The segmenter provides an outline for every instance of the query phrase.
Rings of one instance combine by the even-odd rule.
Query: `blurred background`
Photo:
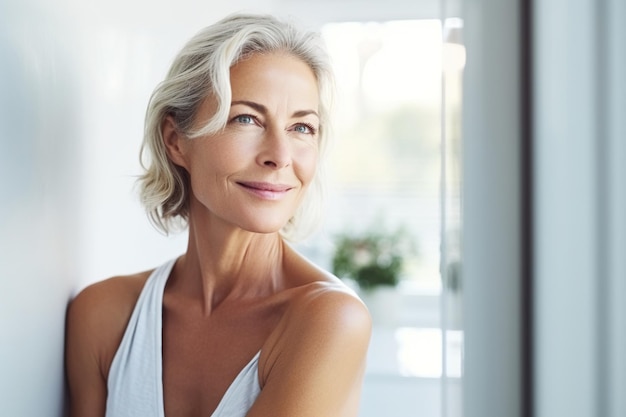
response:
[[[297,249],[353,286],[369,306],[375,323],[361,405],[361,417],[457,417],[573,416],[614,417],[626,415],[626,361],[621,354],[626,347],[625,306],[626,286],[626,132],[625,51],[617,40],[625,38],[626,7],[620,0],[546,0],[540,4],[527,0],[319,0],[234,0],[229,2],[165,1],[0,0],[0,366],[0,416],[61,416],[64,412],[63,338],[66,303],[86,285],[105,278],[155,267],[185,250],[186,234],[162,236],[151,227],[134,191],[146,102],[182,45],[201,28],[234,11],[266,12],[294,19],[302,25],[323,33],[337,74],[338,95],[335,110],[335,142],[329,163],[331,188],[323,228]]]

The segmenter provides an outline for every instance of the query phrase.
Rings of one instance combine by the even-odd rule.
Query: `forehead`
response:
[[[249,99],[266,100],[287,99],[295,104],[314,106],[316,110],[319,104],[319,92],[317,79],[309,65],[299,58],[287,53],[276,52],[274,53],[259,53],[251,55],[232,66],[230,70],[230,83],[233,96],[233,100],[245,98]]]

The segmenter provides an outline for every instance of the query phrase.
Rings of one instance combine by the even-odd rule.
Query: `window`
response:
[[[334,146],[331,153],[329,178],[331,187],[325,227],[310,243],[299,248],[320,265],[331,270],[333,253],[338,235],[403,231],[411,242],[395,293],[377,301],[367,291],[360,294],[371,310],[375,324],[363,394],[362,417],[385,415],[391,417],[423,415],[434,417],[461,416],[461,389],[463,336],[460,320],[461,285],[460,278],[460,158],[461,73],[464,65],[464,50],[459,39],[462,23],[459,19],[446,19],[442,32],[442,21],[437,19],[421,19],[378,22],[346,22],[325,24],[322,29],[336,71],[337,93],[334,120]]]
[[[439,264],[440,219],[441,61],[441,28],[438,20],[412,21],[330,23],[323,26],[322,32],[328,44],[337,76],[337,96],[334,121],[335,142],[330,161],[330,195],[325,230],[314,242],[317,252],[316,259],[329,268],[333,236],[339,233],[361,232],[371,228],[390,230],[404,227],[413,236],[416,250],[407,260],[402,276],[402,284],[435,292],[440,291]]]

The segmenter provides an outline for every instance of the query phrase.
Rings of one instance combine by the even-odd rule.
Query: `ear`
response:
[[[163,121],[161,127],[161,131],[166,151],[171,161],[175,164],[184,168],[187,168],[185,146],[186,137],[177,129],[176,123],[171,115],[168,115]]]

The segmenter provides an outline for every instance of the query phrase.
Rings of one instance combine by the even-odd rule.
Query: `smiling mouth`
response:
[[[261,182],[237,182],[242,188],[256,196],[264,199],[275,200],[282,198],[287,192],[295,187],[283,184],[276,184]]]

